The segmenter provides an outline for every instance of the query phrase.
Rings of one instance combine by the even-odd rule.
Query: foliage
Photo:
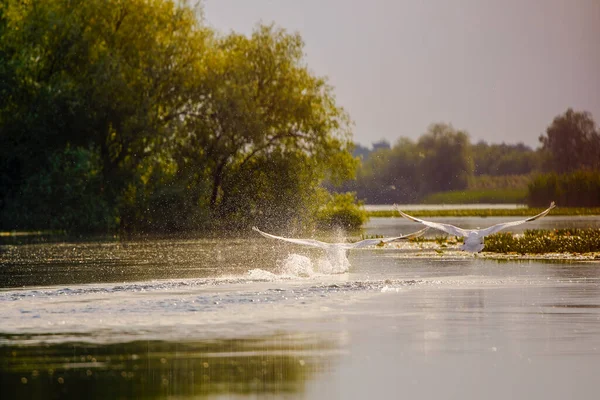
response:
[[[528,197],[527,201],[530,206],[540,206],[554,200],[558,204],[570,207],[596,207],[600,206],[600,170],[595,171],[583,170],[562,174],[551,173],[537,176],[529,185]]]
[[[9,197],[4,207],[2,221],[0,227],[23,230],[30,229],[62,229],[74,232],[104,232],[116,227],[116,217],[113,211],[101,195],[104,189],[101,177],[101,163],[97,153],[94,149],[74,148],[68,146],[63,152],[54,154],[50,157],[48,169],[41,170],[36,174],[29,176],[21,186],[19,196],[15,198]]]
[[[420,137],[417,143],[405,138],[400,138],[396,144],[391,148],[381,144],[364,159],[357,173],[357,180],[343,185],[343,190],[356,192],[358,198],[373,204],[383,204],[415,202],[430,193],[442,190],[463,189],[467,187],[469,177],[472,176],[473,167],[470,156],[468,135],[464,132],[454,130],[451,125],[441,124],[430,125],[428,132]]]
[[[466,132],[454,130],[451,125],[441,124],[435,124],[430,126],[427,133],[419,138],[417,145],[422,159],[420,170],[421,193],[431,193],[435,191],[442,191],[466,189],[469,177],[473,175],[473,162],[471,156],[469,138]]]
[[[558,229],[556,230],[526,230],[523,235],[515,236],[510,233],[500,233],[486,237],[484,251],[492,252],[505,253],[514,252],[522,254],[531,253],[579,253],[600,252],[600,230],[594,229]]]
[[[363,162],[357,173],[357,181],[345,184],[343,189],[357,191],[357,196],[371,204],[414,203],[425,201],[432,202],[427,198],[433,193],[462,191],[466,189],[521,189],[508,195],[502,190],[497,193],[488,192],[480,194],[474,192],[463,195],[466,202],[482,202],[492,198],[506,199],[505,202],[520,202],[531,178],[529,174],[540,167],[539,154],[525,145],[491,144],[481,141],[474,145],[470,144],[468,135],[445,124],[434,124],[416,143],[406,138],[402,138],[391,148],[374,143],[372,152],[360,145],[357,151]],[[445,199],[445,194],[440,198]]]
[[[69,229],[110,229],[116,221],[124,231],[175,231],[201,229],[232,229],[254,221],[264,221],[264,226],[314,220],[322,192],[321,183],[326,179],[336,184],[353,176],[357,161],[351,156],[350,121],[346,112],[335,104],[333,90],[324,79],[313,75],[305,64],[302,38],[271,26],[258,26],[250,37],[233,33],[221,37],[202,24],[195,10],[184,1],[152,0],[50,0],[43,2],[2,1],[0,8],[0,215],[4,229],[34,224]],[[66,159],[83,148],[93,168],[79,168],[83,160],[74,161],[78,172],[67,172]],[[82,190],[79,200],[41,202],[47,194],[53,199],[76,186]],[[79,217],[93,209],[88,219]],[[66,171],[62,179],[58,171]]]
[[[578,112],[568,109],[564,114],[557,116],[547,130],[546,135],[539,138],[544,148],[535,151],[521,143],[515,145],[507,144],[488,144],[482,141],[472,146],[466,133],[454,130],[450,125],[434,124],[416,143],[402,137],[393,148],[366,149],[360,146],[359,151],[363,162],[357,173],[357,181],[345,185],[343,189],[355,191],[359,198],[373,204],[464,201],[468,202],[489,201],[500,201],[504,198],[520,202],[524,195],[519,190],[528,188],[534,174],[546,171],[573,171],[579,169],[596,170],[600,169],[600,134],[589,112]],[[591,174],[581,177],[582,181],[572,181],[569,186],[580,192],[581,200],[561,202],[565,205],[596,205],[595,176]],[[544,205],[558,196],[553,188],[543,188],[545,184],[540,181],[533,185],[536,191],[529,194],[529,202],[533,205]],[[503,189],[497,192],[457,194],[467,188],[480,190],[487,189]],[[440,192],[444,193],[431,198],[427,196]],[[513,189],[509,196],[504,189]]]
[[[545,158],[546,168],[551,171],[562,173],[572,172],[579,169],[591,169],[600,170],[600,131],[589,112],[577,112],[570,108],[565,113],[556,117],[546,131],[546,135],[539,136]]]
[[[367,214],[362,207],[362,203],[358,201],[358,207],[355,193],[331,194],[325,206],[320,209],[317,215],[318,223],[321,228],[342,228],[348,230],[355,230],[361,227],[367,220]]]
[[[525,175],[540,168],[540,157],[539,153],[521,143],[515,145],[505,144],[487,144],[485,141],[481,141],[471,147],[471,150],[474,161],[474,175],[479,176],[484,175],[488,176]]]
[[[311,177],[305,184],[318,183],[328,176],[334,183],[353,177],[355,162],[350,153],[351,146],[348,115],[334,103],[332,88],[322,79],[312,76],[303,62],[303,44],[300,37],[270,26],[261,26],[249,37],[233,34],[215,40],[215,52],[210,54],[206,61],[207,74],[194,93],[196,108],[185,121],[185,137],[176,149],[175,157],[178,161],[178,168],[204,171],[206,180],[210,182],[209,207],[216,217],[222,218],[234,214],[244,214],[257,205],[244,203],[257,195],[246,196],[240,201],[239,193],[249,194],[247,184],[257,179],[256,185],[261,186],[260,179],[266,176],[256,168],[259,164],[266,168],[275,167],[283,176],[286,171],[290,182],[300,182],[303,174]],[[307,193],[314,192],[314,188],[305,188]],[[278,190],[274,184],[268,190]],[[276,178],[272,176],[267,178],[273,182]],[[300,201],[296,206],[303,207]],[[301,191],[303,187],[295,186]]]
[[[358,169],[356,182],[349,182],[343,186],[343,190],[356,192],[358,198],[363,199],[372,204],[381,204],[414,200],[418,197],[417,173],[420,160],[416,148],[416,144],[408,139],[401,138],[393,148],[381,147],[371,153],[367,159],[362,161],[362,166]]]

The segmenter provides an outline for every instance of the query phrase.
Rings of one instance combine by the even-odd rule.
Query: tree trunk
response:
[[[211,196],[210,201],[210,207],[213,212],[216,208],[219,192],[222,183],[223,177],[223,170],[225,166],[226,162],[221,162],[217,164],[213,178],[213,184]]]

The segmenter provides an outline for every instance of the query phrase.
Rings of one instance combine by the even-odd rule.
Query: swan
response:
[[[418,222],[432,228],[438,229],[453,235],[465,237],[461,250],[476,253],[481,251],[484,247],[484,238],[487,236],[509,227],[515,226],[541,218],[548,214],[555,207],[555,203],[553,201],[546,210],[532,217],[522,220],[515,221],[497,224],[484,229],[463,229],[452,225],[428,221],[413,217],[403,212],[395,204],[394,206],[401,216],[413,221]]]
[[[343,272],[347,271],[349,264],[347,257],[347,251],[351,249],[365,248],[371,246],[389,243],[396,241],[414,238],[421,236],[429,227],[420,230],[409,234],[396,237],[367,239],[352,243],[330,243],[312,239],[308,239],[290,238],[273,235],[262,231],[256,227],[252,227],[252,229],[267,238],[275,239],[306,246],[316,247],[325,250],[328,259],[333,266],[337,266],[339,271]]]

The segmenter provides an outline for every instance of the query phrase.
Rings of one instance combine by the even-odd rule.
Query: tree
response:
[[[424,194],[439,191],[459,190],[467,188],[468,178],[472,176],[474,167],[471,152],[471,147],[467,133],[463,131],[457,131],[450,125],[437,123],[430,126],[427,133],[421,136],[417,144],[422,159],[420,168],[421,178],[420,192]]]
[[[28,177],[48,167],[53,155],[61,153],[66,146],[92,148],[100,153],[102,193],[113,207],[133,207],[122,194],[132,190],[145,172],[140,170],[145,159],[159,156],[170,143],[182,115],[189,107],[190,98],[187,94],[202,69],[202,59],[210,31],[200,26],[194,11],[185,3],[160,0],[50,0],[42,2],[26,2],[5,0],[0,8],[0,30],[4,30],[0,40],[1,74],[9,76],[14,83],[9,98],[1,103],[0,116],[1,131],[0,145],[8,155],[0,166],[0,176],[11,183],[11,190],[1,194],[4,199],[19,192],[19,185]],[[121,224],[128,225],[128,218],[121,218]]]
[[[546,166],[549,170],[561,173],[571,172],[580,169],[600,169],[600,132],[597,128],[590,112],[577,112],[570,108],[565,113],[556,117],[546,131],[546,135],[542,135],[538,138],[542,144],[542,149],[546,157]]]
[[[324,79],[311,74],[304,62],[301,36],[268,26],[259,26],[250,37],[237,34],[219,36],[203,25],[186,1],[152,0],[49,0],[43,2],[0,0],[0,126],[0,214],[8,203],[14,215],[27,215],[20,220],[36,222],[35,212],[64,222],[63,212],[78,216],[88,206],[104,219],[108,212],[123,230],[156,229],[182,230],[214,226],[240,226],[254,219],[276,220],[315,218],[323,193],[322,183],[325,179],[337,183],[352,176],[357,162],[352,156],[351,123],[346,112],[335,104],[333,90]],[[82,197],[54,186],[73,184],[83,192]],[[278,215],[264,213],[265,209],[278,210]],[[57,226],[52,220],[45,225]]]
[[[258,215],[256,196],[247,193],[249,187],[259,190],[264,183],[263,178],[272,183],[277,181],[276,177],[262,174],[264,169],[274,168],[291,181],[297,182],[295,189],[309,193],[325,178],[338,182],[353,175],[356,161],[351,155],[350,122],[346,113],[335,104],[332,89],[324,79],[311,75],[303,60],[303,43],[299,35],[269,26],[258,26],[251,36],[232,34],[215,39],[214,50],[206,60],[206,74],[201,85],[196,88],[194,110],[185,116],[185,135],[176,152],[180,171],[203,171],[192,176],[190,185],[202,185],[207,181],[211,189],[208,201],[197,200],[208,205],[215,216],[234,215],[242,209],[245,215]],[[296,204],[292,209],[299,210],[307,206],[306,198],[302,206]],[[276,204],[285,204],[285,198],[273,199]],[[239,195],[242,191],[246,193],[245,201],[239,201]],[[270,186],[269,190],[277,191],[277,186]]]
[[[474,161],[474,173],[476,176],[487,175],[493,176],[522,175],[529,174],[539,168],[539,154],[527,146],[521,143],[515,144],[488,144],[484,141],[481,141],[472,146],[472,153]]]

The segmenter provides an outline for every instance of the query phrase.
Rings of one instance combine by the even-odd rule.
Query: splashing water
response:
[[[289,254],[287,258],[280,265],[279,269],[282,274],[303,277],[312,277],[315,273],[312,261],[308,257],[297,254]]]
[[[271,272],[257,268],[255,269],[248,270],[246,274],[248,278],[252,280],[263,281],[272,281],[276,280],[277,276],[277,275]]]
[[[308,257],[297,254],[289,254],[287,258],[282,261],[278,261],[277,273],[270,272],[258,268],[247,271],[246,276],[252,280],[261,280],[272,281],[284,278],[299,278],[297,277],[308,278],[313,277],[315,273],[312,261]]]
[[[285,259],[278,262],[277,272],[274,273],[260,269],[253,269],[248,271],[246,275],[249,279],[256,280],[274,280],[286,277],[295,278],[310,278],[319,275],[325,275],[340,274],[348,272],[350,264],[346,256],[345,250],[339,249],[340,251],[328,252],[325,257],[317,259],[314,263],[309,257],[293,253],[288,255]]]
[[[324,274],[340,274],[348,272],[350,265],[350,263],[347,257],[347,250],[339,248],[335,248],[329,250],[326,255],[326,258],[322,258],[317,261],[317,272]]]
[[[329,249],[325,256],[316,260],[314,263],[311,259],[305,256],[297,254],[290,254],[281,264],[279,269],[282,274],[301,277],[311,277],[317,274],[339,274],[348,272],[350,264],[346,256],[346,250],[342,249]]]

